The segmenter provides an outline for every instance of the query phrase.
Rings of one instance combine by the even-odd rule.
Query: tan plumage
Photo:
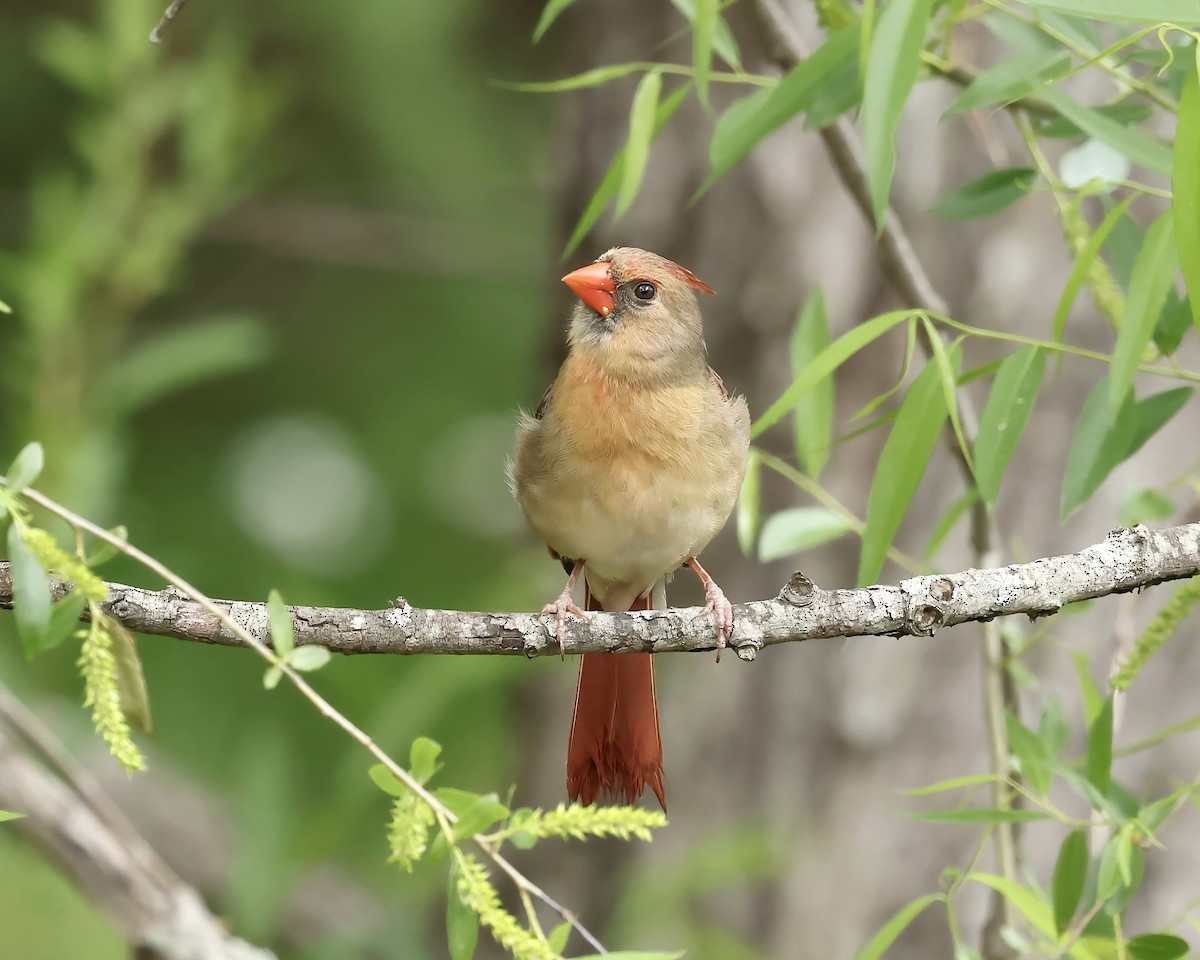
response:
[[[696,290],[712,291],[682,267],[643,249],[613,248],[595,263],[565,277],[583,301],[574,309],[568,339],[571,351],[534,417],[523,416],[518,426],[516,456],[511,466],[512,491],[535,530],[558,556],[581,562],[588,592],[602,610],[630,610],[665,576],[687,562],[702,580],[722,647],[732,620],[728,601],[694,559],[723,527],[734,506],[748,457],[749,413],[744,398],[729,397],[716,374],[707,366]],[[662,766],[655,714],[653,735],[622,732],[620,713],[611,707],[627,699],[615,694],[606,711],[588,706],[588,717],[581,717],[581,704],[595,699],[583,688],[588,676],[612,677],[613,669],[583,666],[569,755],[589,753],[592,772],[575,777],[576,785],[591,777],[602,791],[628,798],[634,785],[653,784],[662,801],[661,774],[629,769],[621,756],[657,754]],[[652,668],[648,657],[625,685],[647,686],[653,714]],[[577,609],[567,592],[546,610],[561,619]],[[587,792],[570,785],[571,793],[591,802]],[[630,742],[655,743],[632,751]]]

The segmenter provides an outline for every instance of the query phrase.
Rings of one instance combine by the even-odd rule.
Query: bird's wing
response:
[[[712,383],[718,392],[721,398],[727,400],[729,396],[728,392],[724,385],[722,378],[717,374],[715,370],[709,367],[709,376]],[[544,404],[546,399],[544,396],[543,402]],[[547,391],[547,396],[549,395],[549,391]],[[540,415],[540,406],[539,408],[539,417]]]
[[[534,419],[541,420],[548,406],[552,400],[554,384],[553,381],[545,390],[539,402],[534,414]]]

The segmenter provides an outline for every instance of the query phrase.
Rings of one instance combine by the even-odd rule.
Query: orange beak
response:
[[[599,261],[580,268],[566,275],[562,279],[580,299],[583,303],[603,316],[608,317],[616,306],[614,294],[616,286],[611,274],[611,264],[606,261]]]

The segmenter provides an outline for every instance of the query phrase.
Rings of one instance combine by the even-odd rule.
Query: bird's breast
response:
[[[555,382],[553,411],[542,425],[545,467],[533,488],[526,490],[522,504],[538,532],[562,555],[586,559],[590,571],[609,579],[651,577],[651,581],[676,566],[686,556],[701,550],[722,526],[735,499],[743,459],[733,455],[725,422],[715,422],[707,384],[641,389],[617,382],[585,363]]]

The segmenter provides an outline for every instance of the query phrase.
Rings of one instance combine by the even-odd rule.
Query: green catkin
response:
[[[392,815],[388,830],[389,861],[397,863],[410,874],[428,847],[429,830],[434,820],[433,812],[426,803],[407,790],[405,795],[396,799],[392,808]]]
[[[1139,675],[1149,661],[1176,630],[1195,605],[1200,602],[1200,575],[1181,584],[1139,637],[1134,647],[1111,682],[1113,690],[1125,690]]]
[[[1126,305],[1124,294],[1105,261],[1098,255],[1093,257],[1089,265],[1086,282],[1096,306],[1112,325],[1119,325]],[[1065,237],[1073,257],[1078,258],[1091,237],[1091,228],[1078,209],[1078,198],[1062,211],[1062,223]]]
[[[499,896],[485,867],[472,856],[464,854],[458,860],[459,868],[456,887],[461,901],[475,912],[481,923],[489,929],[494,939],[517,960],[559,960],[559,955],[542,939],[520,924],[514,916],[502,907]]]
[[[114,641],[105,619],[93,602],[91,608],[92,622],[86,631],[80,631],[83,641],[77,663],[85,684],[84,707],[91,707],[94,729],[118,763],[129,773],[145,769],[145,761],[132,739],[129,725],[122,708],[118,682],[118,665],[112,649]]]

